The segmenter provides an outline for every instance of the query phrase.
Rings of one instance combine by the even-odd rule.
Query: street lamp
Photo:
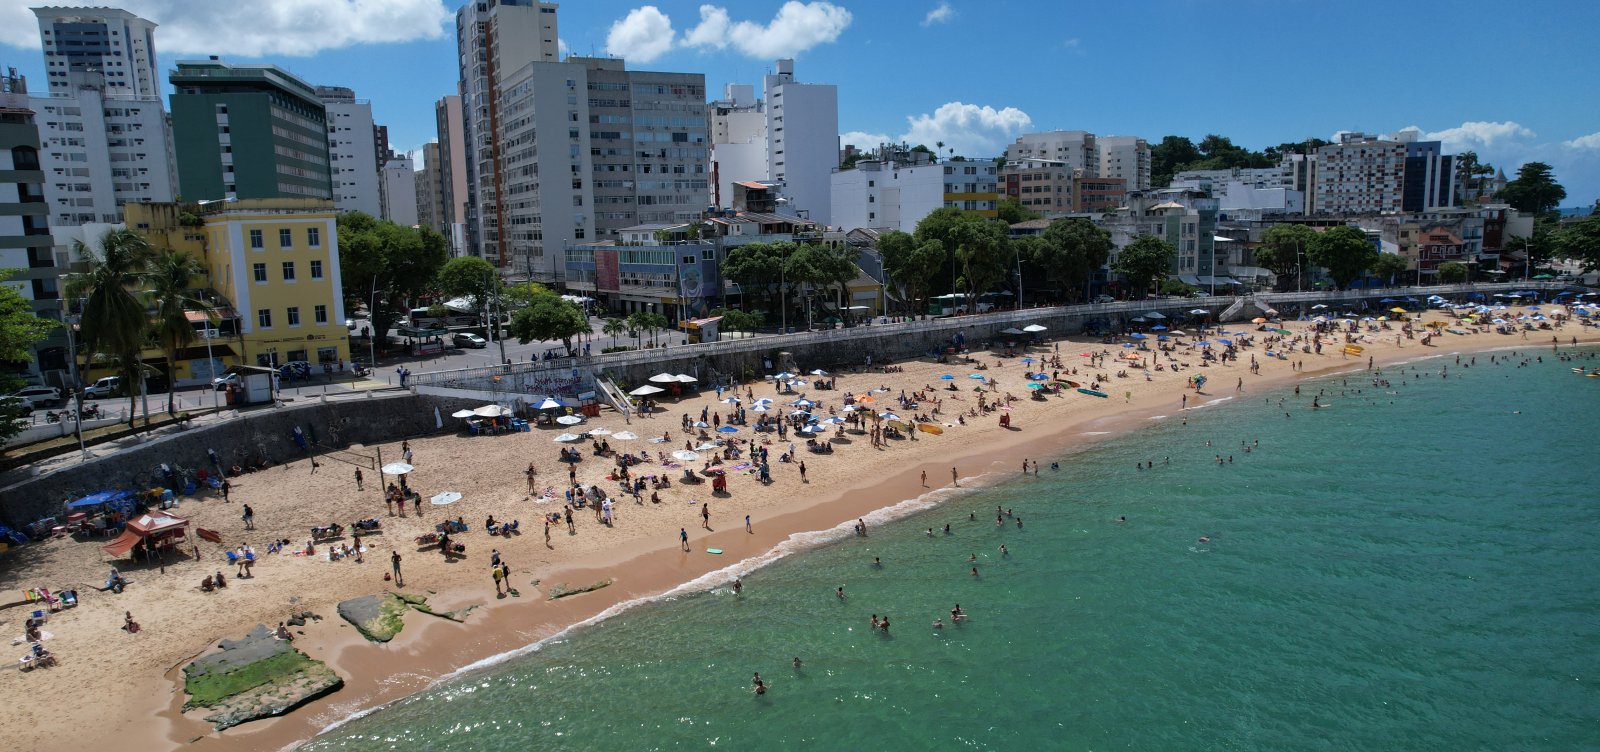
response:
[[[81,317],[76,315],[68,315],[64,317],[67,324],[68,352],[69,369],[72,390],[77,403],[75,421],[74,419],[76,437],[79,443],[80,451],[86,460],[90,457],[83,439],[81,422],[83,418],[82,395],[81,385],[76,366],[76,351],[74,335],[76,328],[81,322]]]
[[[369,305],[368,326],[369,352],[370,363],[369,368],[369,374],[376,374],[377,363],[375,345],[376,321],[376,307],[377,275],[374,274]]]
[[[219,335],[219,329],[208,327],[202,330],[202,336],[206,342],[208,361],[208,371],[212,374],[213,380],[217,378],[215,371],[215,361],[212,350],[212,340]],[[213,397],[213,406],[214,410],[220,409],[218,402],[216,385],[213,383],[210,387]]]

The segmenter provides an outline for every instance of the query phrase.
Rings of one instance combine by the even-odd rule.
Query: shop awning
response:
[[[1202,283],[1196,275],[1190,274],[1179,274],[1178,279],[1185,284],[1194,285],[1198,285]]]

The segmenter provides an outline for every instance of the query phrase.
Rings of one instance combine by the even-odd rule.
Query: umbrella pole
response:
[[[383,465],[381,454],[381,447],[375,447],[376,453],[376,468],[379,476],[378,481],[377,488],[380,493],[386,493],[386,485],[384,476]]]

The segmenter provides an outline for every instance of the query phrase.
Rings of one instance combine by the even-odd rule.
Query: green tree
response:
[[[155,307],[154,333],[166,357],[170,376],[174,374],[178,360],[178,351],[192,344],[198,339],[193,324],[188,317],[189,312],[204,313],[208,321],[215,315],[213,306],[198,295],[194,287],[195,279],[202,276],[205,270],[199,260],[187,253],[168,249],[161,252],[151,261],[146,277],[149,298]],[[170,415],[176,413],[173,390],[169,388],[167,411]]]
[[[440,292],[445,296],[467,298],[480,308],[486,305],[501,288],[499,275],[494,266],[482,258],[471,256],[465,256],[450,259],[442,265],[437,274],[437,284]]]
[[[382,342],[408,302],[430,291],[437,282],[439,272],[448,258],[446,240],[432,229],[406,227],[359,212],[349,212],[339,216],[337,221],[343,291],[346,301],[371,305],[374,287],[377,295],[376,309],[369,312],[373,336]]]
[[[34,314],[31,303],[18,292],[16,288],[2,282],[18,271],[0,269],[0,362],[24,362],[33,359],[32,346],[49,336],[59,324]],[[23,424],[16,419],[20,416],[20,405],[16,399],[0,396],[0,443],[22,431]],[[9,394],[14,389],[20,386],[21,380],[0,373],[0,395]]]
[[[1026,245],[1031,254],[1031,264],[1043,270],[1046,279],[1054,290],[1063,292],[1069,300],[1087,292],[1087,278],[1095,270],[1105,265],[1114,246],[1108,233],[1086,219],[1062,219],[1052,222],[1033,242]]]
[[[952,287],[962,289],[975,299],[978,294],[987,291],[1004,277],[1004,272],[1010,260],[1010,245],[1002,224],[953,207],[943,207],[934,211],[918,223],[914,236],[919,245],[932,241],[937,242],[946,250],[946,261],[952,261],[959,269],[959,274],[953,281]]]
[[[839,292],[834,301],[849,301],[848,284],[861,273],[854,260],[855,250],[845,247],[814,245],[803,245],[791,256],[786,266],[788,280],[792,283],[804,283],[820,289],[824,293],[836,287]],[[848,321],[848,311],[840,310],[839,315]],[[827,305],[833,301],[828,301],[825,294],[823,304]]]
[[[1135,295],[1142,297],[1153,283],[1166,278],[1170,273],[1176,257],[1176,249],[1172,244],[1159,237],[1151,235],[1142,235],[1121,250],[1112,264],[1112,269],[1126,278]]]
[[[997,208],[997,218],[1009,225],[1041,218],[1039,213],[1023,206],[1017,198],[1009,197],[998,203]]]
[[[1346,225],[1328,229],[1316,235],[1307,248],[1306,257],[1313,263],[1327,270],[1338,288],[1347,288],[1349,284],[1363,275],[1379,259],[1379,251],[1361,230]]]
[[[1467,281],[1469,270],[1465,264],[1453,261],[1449,261],[1440,264],[1437,268],[1437,281],[1442,284],[1457,284]]]
[[[1566,191],[1562,186],[1555,182],[1551,166],[1542,162],[1528,162],[1519,167],[1517,178],[1509,182],[1498,196],[1520,212],[1538,215],[1546,214],[1554,211],[1566,197]]]
[[[627,332],[629,329],[627,322],[622,318],[618,317],[609,317],[604,320],[601,330],[603,334],[614,339],[619,336]]]
[[[77,242],[76,251],[86,260],[88,271],[69,275],[66,289],[70,297],[83,299],[79,330],[85,353],[83,372],[87,372],[94,355],[100,353],[116,360],[130,400],[129,427],[134,428],[143,369],[140,353],[145,343],[150,321],[143,297],[146,270],[155,253],[142,236],[127,230],[110,230],[100,238],[98,250]]]
[[[1592,214],[1586,218],[1556,231],[1553,239],[1556,252],[1559,257],[1579,263],[1585,273],[1600,269],[1600,214]]]
[[[512,318],[507,331],[522,344],[537,341],[557,339],[561,340],[569,356],[574,354],[573,338],[588,330],[588,321],[581,308],[574,303],[553,294],[538,296],[527,307],[520,309]]]
[[[1505,242],[1504,247],[1509,250],[1522,252],[1526,254],[1525,264],[1531,264],[1523,273],[1531,277],[1531,269],[1537,269],[1548,264],[1558,253],[1558,238],[1557,223],[1548,215],[1542,215],[1535,218],[1531,237],[1511,236]]]
[[[1199,150],[1188,137],[1169,135],[1151,147],[1151,160],[1152,184],[1157,187],[1165,187],[1169,185],[1174,174],[1188,164],[1199,160],[1202,156]]]
[[[1390,286],[1394,286],[1398,276],[1408,271],[1408,264],[1405,259],[1396,254],[1382,252],[1370,268],[1370,273],[1374,276],[1384,280]]]
[[[894,231],[878,237],[877,247],[882,258],[889,285],[900,292],[899,297],[907,303],[909,309],[914,313],[920,310],[917,301],[925,301],[930,291],[932,279],[944,265],[946,254],[943,244],[932,240],[920,243],[911,235],[900,231]]]
[[[775,296],[772,287],[779,282],[783,274],[785,260],[795,247],[793,243],[750,243],[736,246],[728,250],[722,265],[722,271],[725,277],[739,285],[747,308],[756,302],[762,302],[769,310]]]
[[[1293,287],[1304,288],[1304,254],[1317,233],[1306,225],[1290,224],[1279,224],[1268,229],[1262,236],[1262,245],[1254,251],[1257,264],[1274,272],[1279,289],[1284,289],[1285,278],[1298,274],[1298,283]]]

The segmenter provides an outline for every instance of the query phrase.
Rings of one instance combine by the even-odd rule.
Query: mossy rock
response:
[[[206,708],[216,711],[206,717],[219,730],[257,719],[280,715],[342,686],[342,679],[323,663],[310,658],[287,642],[274,639],[272,631],[264,625],[259,625],[243,639],[222,641],[217,652],[199,658],[184,667],[185,691],[189,696],[184,709]]]
[[[338,614],[356,627],[366,639],[375,642],[386,643],[399,634],[403,627],[402,615],[410,607],[408,601],[393,594],[381,594],[360,597],[340,602],[337,607]]]

